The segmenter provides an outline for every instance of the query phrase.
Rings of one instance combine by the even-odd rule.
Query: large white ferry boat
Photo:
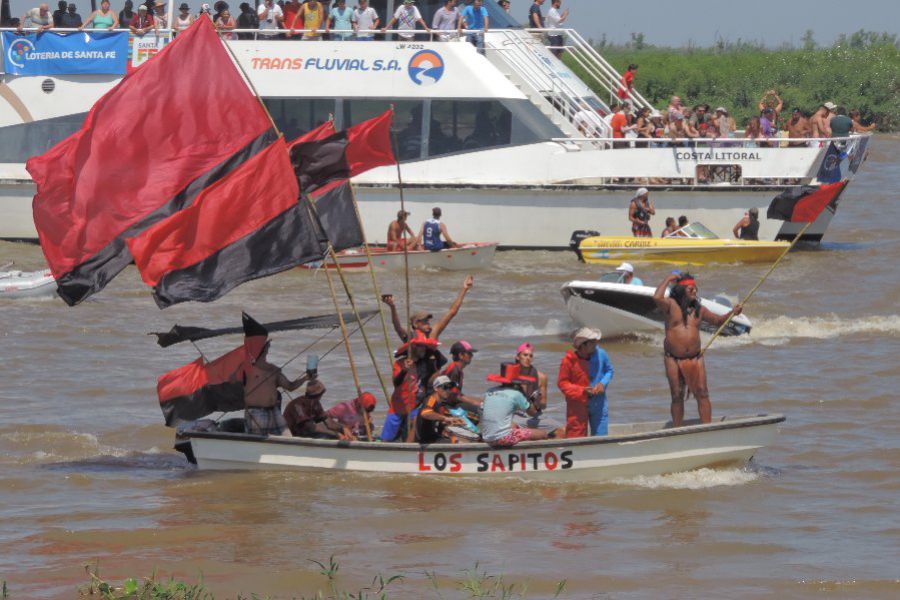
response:
[[[760,145],[739,139],[654,141],[614,148],[609,127],[602,119],[619,85],[620,76],[575,30],[531,30],[522,28],[493,2],[487,2],[492,28],[485,36],[483,54],[463,40],[432,41],[420,30],[418,39],[402,40],[392,32],[373,41],[296,41],[245,31],[244,38],[226,42],[288,140],[333,117],[338,130],[378,115],[392,105],[406,204],[413,221],[427,218],[433,206],[440,205],[455,239],[466,241],[498,240],[503,248],[565,248],[574,230],[595,230],[604,235],[631,235],[627,211],[636,188],[649,187],[657,212],[651,224],[657,233],[668,215],[702,221],[719,237],[730,237],[732,227],[751,206],[761,210],[760,240],[791,239],[801,226],[764,218],[772,198],[794,185],[814,185],[829,159],[847,180],[853,177],[865,154],[867,137],[807,140],[803,146],[789,147],[785,138]],[[4,71],[0,77],[0,239],[37,239],[30,206],[35,189],[24,163],[78,129],[92,104],[123,77],[115,74],[17,76]],[[397,169],[383,166],[355,179],[357,198],[370,241],[384,242],[386,227],[399,209]],[[578,65],[590,81],[583,81],[547,47],[548,34],[562,36],[568,62]],[[836,201],[803,236],[806,241],[820,241],[837,207]],[[135,107],[136,118],[166,119],[168,109],[147,97],[145,105]],[[382,16],[392,14],[399,0],[370,1]],[[427,22],[443,1],[423,0],[418,5]],[[635,107],[651,106],[637,91],[631,96]]]

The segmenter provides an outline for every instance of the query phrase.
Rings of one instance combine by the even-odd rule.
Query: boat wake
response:
[[[569,336],[578,327],[576,323],[568,318],[554,318],[549,320],[542,326],[537,326],[529,324],[518,324],[508,325],[504,327],[504,333],[512,337],[520,338],[551,337]]]
[[[138,451],[102,444],[95,434],[58,429],[38,429],[27,426],[21,429],[9,431],[0,431],[0,464],[25,466],[32,465],[48,468],[58,468],[102,470],[113,468],[131,468],[170,469],[183,466],[184,460],[179,456],[163,452],[158,448],[151,448],[145,451]]]
[[[796,318],[781,316],[770,319],[755,319],[753,328],[749,335],[718,338],[714,344],[724,347],[733,347],[754,344],[773,346],[786,344],[795,339],[830,339],[848,336],[870,334],[882,336],[900,336],[900,315],[871,316],[850,320],[831,315],[824,317],[804,317]],[[653,333],[634,336],[652,345],[662,345],[663,333]],[[711,334],[702,334],[704,345]]]
[[[743,469],[725,469],[721,470],[705,468],[697,470],[664,475],[648,476],[640,476],[625,478],[620,478],[613,480],[613,484],[653,489],[682,489],[695,490],[726,486],[735,486],[748,484],[758,480],[761,476],[754,472]]]

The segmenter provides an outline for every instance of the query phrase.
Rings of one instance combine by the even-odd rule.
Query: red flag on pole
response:
[[[32,209],[43,252],[58,283],[60,295],[72,306],[101,289],[132,260],[124,241],[192,204],[199,193],[269,145],[276,137],[266,114],[235,67],[209,19],[199,19],[154,58],[131,73],[94,105],[80,130],[44,154],[27,161],[27,168],[38,186]]]
[[[774,198],[767,211],[767,218],[793,222],[814,222],[818,217],[828,206],[836,202],[849,181],[845,180],[840,182],[815,186],[799,186],[785,191]]]

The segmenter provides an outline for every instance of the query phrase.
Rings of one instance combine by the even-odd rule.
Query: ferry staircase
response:
[[[598,106],[608,111],[607,103],[576,79],[569,69],[543,47],[542,30],[494,30],[486,36],[485,42],[487,58],[516,85],[568,138],[612,138],[612,131],[595,110]],[[614,97],[621,77],[576,31],[567,29],[551,31],[554,35],[565,33],[565,49],[599,88]],[[635,92],[632,99],[637,106],[650,106],[644,98]],[[605,142],[585,142],[596,147],[606,147]],[[584,119],[590,119],[590,127],[584,127]]]

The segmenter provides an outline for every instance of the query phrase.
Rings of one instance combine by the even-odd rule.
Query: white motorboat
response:
[[[605,337],[617,337],[644,332],[664,331],[663,317],[653,299],[655,288],[648,286],[621,283],[621,272],[606,273],[597,281],[571,281],[564,284],[561,291],[569,315],[580,325],[599,328]],[[720,335],[731,336],[749,333],[753,323],[742,313],[733,318]],[[731,301],[721,296],[711,299],[701,298],[702,305],[714,314],[724,315],[732,309]],[[704,322],[700,327],[707,332],[713,332],[716,328]]]
[[[705,425],[693,420],[678,429],[663,421],[610,425],[608,436],[570,439],[523,442],[511,448],[495,448],[483,443],[431,444],[353,442],[284,437],[272,437],[213,431],[179,431],[191,446],[182,447],[201,469],[279,469],[283,470],[360,472],[384,474],[434,476],[476,476],[486,478],[514,477],[524,479],[583,482],[672,473],[697,469],[744,465],[761,448],[773,442],[779,424],[785,420],[784,415],[724,417]]]
[[[435,252],[423,250],[407,252],[409,269],[438,269],[454,271],[476,271],[491,267],[498,243],[494,242],[482,243],[464,244],[456,248],[450,248]],[[369,247],[373,266],[378,270],[401,272],[405,269],[404,251],[388,251],[384,248]],[[364,249],[352,249],[337,253],[337,260],[343,269],[353,271],[364,270],[370,262]],[[334,268],[334,263],[330,258],[324,261],[306,264],[302,268],[317,269],[323,267]]]
[[[56,282],[49,269],[27,272],[15,270],[11,271],[0,271],[0,299],[12,299],[42,297],[48,297],[54,295],[57,289]]]
[[[226,42],[288,140],[305,133],[333,115],[338,131],[393,108],[407,209],[422,216],[439,204],[455,236],[461,239],[498,241],[501,247],[564,249],[571,232],[588,224],[604,223],[603,235],[631,235],[626,209],[637,187],[649,187],[659,211],[704,222],[716,234],[725,238],[750,207],[760,209],[760,240],[792,239],[802,225],[765,218],[766,209],[774,196],[796,185],[817,184],[819,171],[834,146],[830,140],[804,140],[804,145],[787,147],[788,140],[752,148],[742,147],[742,140],[638,141],[634,147],[618,147],[601,116],[610,112],[605,100],[616,95],[621,76],[576,30],[532,31],[523,28],[494,2],[485,2],[491,25],[482,55],[464,41],[445,41],[396,39],[376,33],[376,41],[368,43],[278,40],[258,31],[236,32],[248,38]],[[123,78],[120,74],[55,72],[44,75],[0,75],[0,239],[37,239],[30,206],[36,189],[24,166],[28,157],[41,154],[80,127],[90,107]],[[361,215],[367,231],[381,231],[399,209],[397,168],[380,167],[353,179]],[[865,155],[868,135],[833,140],[843,147],[840,176],[853,179]],[[168,41],[165,31],[158,40],[151,34],[130,39],[132,60],[147,56]],[[562,36],[567,56],[585,72],[584,81],[544,45],[546,35]],[[835,212],[837,201],[804,235],[804,241],[820,241]],[[400,4],[400,0],[374,0],[370,3],[384,19]],[[419,4],[427,23],[442,2],[431,0]],[[630,97],[636,108],[651,106],[637,90]],[[370,242],[385,243],[385,239],[372,235]],[[89,33],[69,38],[72,45]],[[58,28],[41,36],[57,36]]]

